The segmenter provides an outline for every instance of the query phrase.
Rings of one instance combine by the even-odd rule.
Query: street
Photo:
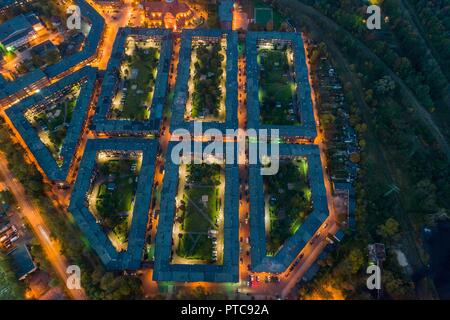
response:
[[[13,175],[9,169],[7,160],[3,154],[0,154],[0,176],[5,184],[14,196],[20,208],[20,214],[27,219],[48,260],[53,267],[65,286],[67,279],[66,271],[69,265],[68,261],[60,252],[60,247],[57,241],[50,239],[48,228],[38,209],[28,197],[22,185]],[[83,290],[70,290],[66,290],[73,299],[80,300],[88,300]]]
[[[114,42],[119,29],[128,26],[138,26],[142,24],[143,20],[143,12],[136,10],[133,6],[133,0],[124,0],[124,5],[116,12],[111,9],[103,9],[102,6],[91,0],[87,2],[98,11],[97,12],[103,16],[105,20],[106,28],[101,47],[99,49],[99,56],[91,66],[97,67],[101,70],[106,70],[109,59],[111,55]]]

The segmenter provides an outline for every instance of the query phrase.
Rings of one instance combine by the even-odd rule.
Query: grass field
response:
[[[160,51],[159,47],[149,47],[141,48],[136,44],[131,55],[127,55],[122,64],[121,71],[121,76],[123,83],[123,88],[121,91],[121,100],[118,106],[112,107],[112,118],[121,119],[126,119],[143,121],[149,119],[151,111],[151,107],[159,59]]]
[[[123,243],[127,242],[129,219],[132,212],[137,186],[137,177],[139,173],[138,166],[138,160],[123,158],[112,159],[101,162],[97,162],[98,175],[97,175],[93,185],[99,187],[93,189],[98,191],[94,195],[96,198],[96,210],[98,214],[102,219],[103,224],[106,229],[112,230],[118,239]]]
[[[273,22],[274,30],[279,30],[279,29],[284,18],[277,10],[275,10],[269,5],[260,0],[253,0],[253,18],[255,19],[256,23],[262,26],[267,26],[267,23],[272,20]]]
[[[41,140],[51,153],[59,165],[62,165],[62,159],[60,159],[60,151],[65,139],[68,127],[69,127],[81,88],[79,85],[75,85],[69,93],[54,103],[53,103],[38,111],[31,109],[25,112],[25,117],[37,131]]]
[[[212,239],[208,237],[208,230],[218,230],[218,226],[217,221],[219,217],[221,202],[219,194],[220,177],[222,169],[221,165],[210,165],[203,164],[199,165],[188,165],[187,170],[188,174],[183,198],[184,204],[181,208],[182,212],[182,216],[181,229],[183,233],[178,245],[177,252],[178,256],[190,259],[211,261],[214,247]]]
[[[300,124],[297,108],[296,89],[295,83],[293,77],[293,71],[288,58],[288,52],[289,48],[283,47],[284,48],[264,49],[260,49],[257,56],[259,68],[259,99],[261,106],[261,122],[265,124],[286,125],[296,125]]]
[[[178,255],[190,259],[197,260],[201,260],[208,261],[212,259],[213,244],[206,234],[196,234],[186,233],[180,241],[178,249]]]
[[[287,239],[293,235],[303,223],[307,216],[312,211],[311,192],[308,183],[307,173],[308,169],[306,158],[296,158],[291,160],[281,160],[279,172],[274,176],[264,176],[264,185],[266,200],[266,207],[268,205],[270,221],[269,231],[267,237],[266,249],[269,255],[274,255]]]

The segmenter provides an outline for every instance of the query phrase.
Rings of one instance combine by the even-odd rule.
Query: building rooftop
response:
[[[184,13],[190,10],[189,6],[185,3],[181,2],[181,3],[177,0],[173,0],[175,1],[146,1],[143,3],[144,9],[149,11],[152,12],[156,12],[164,14],[162,15],[169,13],[173,15],[174,17],[178,14],[180,13]]]
[[[234,1],[232,0],[221,0],[219,6],[219,18],[221,22],[232,22],[233,20],[233,11]]]
[[[37,45],[32,48],[32,52],[42,57],[43,56],[45,56],[49,51],[53,51],[54,50],[58,51],[58,48],[49,40],[47,40]]]
[[[0,25],[0,42],[5,46],[7,46],[15,40],[26,35],[30,32],[33,31],[32,27],[35,23],[39,21],[35,14],[26,14],[28,15],[21,14],[7,21]]]
[[[76,149],[83,125],[85,121],[96,79],[96,69],[89,67],[84,68],[43,89],[39,92],[19,102],[6,110],[7,115],[25,142],[42,169],[50,180],[55,180],[60,181],[65,180]],[[59,95],[76,83],[83,83],[81,87],[81,91],[78,97],[76,106],[61,151],[61,155],[64,160],[62,166],[59,166],[49,150],[40,139],[37,132],[25,117],[24,114],[27,110],[37,105],[48,103],[51,98]]]
[[[0,9],[2,9],[10,6],[15,4],[16,0],[0,0]]]
[[[26,245],[21,245],[8,254],[11,257],[14,270],[19,280],[25,279],[27,275],[35,271],[37,268]]]
[[[4,85],[0,89],[0,100],[19,91],[25,88],[42,79],[47,78],[46,74],[40,69],[36,69],[18,78],[14,81],[8,81],[4,80]]]
[[[164,25],[166,28],[171,29],[175,28],[182,29],[185,25],[186,21],[190,20],[196,16],[196,14],[187,3],[176,0],[162,0],[160,1],[143,1],[143,6],[146,16],[149,20],[150,25],[154,22],[158,21],[158,25]]]
[[[59,62],[46,68],[44,71],[49,78],[53,78],[75,66],[85,60],[90,58],[96,54],[105,26],[104,18],[84,0],[75,0],[75,4],[79,6],[82,17],[88,21],[91,25],[89,33],[84,43],[83,50],[63,59]]]

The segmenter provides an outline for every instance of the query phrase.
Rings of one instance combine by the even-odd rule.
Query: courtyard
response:
[[[308,71],[302,36],[296,33],[282,32],[247,32],[245,55],[246,63],[246,87],[248,115],[247,127],[266,129],[277,129],[280,137],[284,140],[292,139],[312,143],[317,135],[316,123],[314,117],[311,95],[311,89],[308,77]]]
[[[126,154],[105,152],[100,152],[97,157],[95,166],[94,177],[90,194],[89,199],[90,210],[105,230],[111,241],[118,251],[125,250],[127,246],[129,229],[135,200],[138,178],[142,161],[142,157],[140,153],[130,153]]]
[[[61,149],[65,139],[70,122],[77,103],[77,100],[81,90],[81,86],[79,84],[75,84],[70,89],[68,93],[48,104],[41,104],[33,108],[28,109],[24,114],[25,118],[29,121],[32,126],[37,132],[39,137],[42,142],[49,150],[59,166],[61,166],[64,159],[61,156]]]
[[[155,83],[160,55],[160,41],[155,40],[150,38],[145,40],[128,37],[126,45],[125,54],[120,67],[120,74],[119,89],[113,100],[110,115],[112,119],[126,119],[142,121],[149,119],[150,115]]]
[[[261,105],[261,112],[260,116],[262,124],[287,125],[299,125],[300,121],[298,103],[296,93],[295,73],[293,67],[293,55],[292,46],[287,43],[282,44],[276,43],[272,44],[265,44],[261,45],[258,51],[257,58],[259,70],[259,98]]]
[[[181,263],[185,262],[206,264],[211,263],[221,263],[223,250],[223,205],[224,183],[224,166],[218,163],[210,164],[202,163],[204,164],[184,164],[180,166],[180,176],[177,199],[177,211],[174,226],[174,245],[176,250],[176,254],[173,258],[174,262]]]
[[[308,166],[306,158],[296,157],[291,159],[284,159],[280,161],[280,167],[278,173],[273,176],[264,176],[265,205],[266,223],[266,250],[268,255],[274,255],[284,243],[289,238],[293,236],[301,226],[312,210],[311,193],[308,180]]]
[[[221,38],[199,39],[193,41],[190,68],[191,72],[188,85],[189,91],[189,95],[185,112],[185,120],[193,120],[201,119],[204,121],[216,121],[223,122],[225,119],[225,98],[226,94],[225,90],[226,76],[226,39]]]

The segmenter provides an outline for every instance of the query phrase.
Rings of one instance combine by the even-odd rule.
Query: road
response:
[[[0,153],[0,176],[3,180],[5,184],[14,196],[21,209],[20,214],[28,221],[48,260],[64,284],[66,284],[67,278],[66,271],[69,265],[68,261],[60,252],[60,246],[57,241],[50,239],[48,228],[38,209],[29,198],[26,194],[25,190],[21,183],[14,177],[8,167],[8,163],[4,155]],[[66,289],[71,298],[78,300],[87,300],[87,296],[83,290],[72,290]]]
[[[102,44],[99,50],[99,55],[96,60],[92,65],[99,68],[101,70],[106,70],[108,62],[112,52],[114,41],[118,32],[119,28],[128,26],[129,25],[139,25],[143,20],[143,12],[139,11],[133,7],[133,0],[124,0],[124,4],[116,13],[111,9],[103,9],[102,6],[91,0],[88,0],[89,4],[101,15],[104,16],[106,28]]]
[[[168,147],[172,137],[170,131],[170,117],[164,117],[161,127],[159,138],[159,144],[160,152],[155,167],[153,190],[153,195],[157,194],[157,190],[161,192],[165,172],[164,167]],[[172,57],[170,65],[170,69],[168,82],[169,86],[169,92],[173,92],[176,82],[177,68],[179,60],[178,58],[181,44],[180,37],[173,38]],[[143,283],[144,296],[151,297],[158,295],[159,291],[158,283],[152,279],[153,275],[153,269],[143,269],[142,272],[141,279]],[[151,210],[150,215],[149,224],[147,232],[147,237],[150,237],[150,243],[155,244],[157,229],[159,215],[153,214],[160,209],[160,201],[157,201]]]
[[[240,280],[245,282],[248,278],[249,274],[248,266],[252,263],[249,255],[246,254],[250,252],[250,245],[244,240],[250,237],[249,214],[250,207],[246,199],[244,190],[248,187],[248,167],[245,163],[246,154],[239,154],[238,168],[240,180],[240,186],[239,191],[242,196],[242,200],[240,196],[239,207],[239,228],[240,250],[239,264]],[[246,62],[244,57],[240,57],[238,61],[238,125],[240,130],[246,130],[247,116],[246,103]]]

